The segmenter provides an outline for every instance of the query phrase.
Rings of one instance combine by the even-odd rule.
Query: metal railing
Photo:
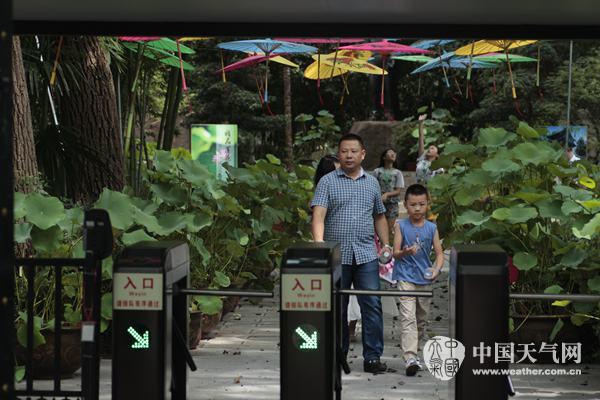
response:
[[[87,210],[84,219],[84,240],[85,258],[24,258],[15,260],[15,269],[24,271],[26,286],[25,306],[26,316],[25,377],[25,388],[13,391],[17,397],[25,396],[28,400],[36,396],[43,398],[49,397],[78,398],[85,400],[99,400],[100,353],[101,279],[101,260],[112,252],[112,233],[108,214],[102,210]],[[75,268],[76,273],[83,273],[81,364],[81,390],[63,390],[61,383],[61,358],[63,326],[63,273],[66,268]],[[36,275],[39,268],[47,267],[53,269],[54,301],[54,320],[53,327],[54,333],[53,354],[52,389],[35,390],[34,385],[34,367],[35,329]]]
[[[15,390],[15,395],[38,396],[83,397],[83,391],[62,390],[60,372],[61,368],[62,326],[63,303],[62,276],[63,268],[72,267],[78,267],[82,269],[85,263],[85,259],[42,259],[31,258],[15,260],[15,268],[24,268],[24,273],[27,284],[26,303],[26,331],[25,390]],[[34,390],[33,364],[34,346],[35,341],[34,336],[34,307],[36,298],[35,289],[35,279],[37,267],[51,267],[54,271],[54,302],[55,312],[53,330],[54,328],[54,342],[53,377],[53,390]]]
[[[546,301],[559,300],[568,300],[572,302],[600,302],[600,295],[574,294],[560,294],[538,293],[510,293],[509,296],[510,299],[519,300],[542,300]]]

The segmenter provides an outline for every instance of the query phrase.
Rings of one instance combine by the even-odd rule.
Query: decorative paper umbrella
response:
[[[505,54],[495,53],[491,53],[482,55],[472,58],[475,60],[487,62],[498,63],[502,63],[507,61]],[[513,54],[509,54],[508,57],[511,63],[530,62],[537,62],[537,59],[530,57]]]
[[[340,44],[344,44],[361,42],[365,39],[359,38],[275,38],[278,40],[289,42],[311,44],[337,44],[336,48],[336,52],[338,52]],[[321,63],[319,58],[316,65],[317,71],[317,91],[321,104],[324,104],[320,94],[320,80],[322,79],[322,75],[320,72]],[[334,68],[329,68],[330,74],[329,78],[333,78],[334,74],[333,75]],[[320,56],[320,52],[317,47],[317,56]]]
[[[322,64],[326,64],[332,67],[339,68],[348,71],[369,74],[385,75],[388,73],[384,69],[370,63],[366,60],[356,58],[344,55],[331,53],[331,54],[319,56]],[[316,55],[312,55],[313,59],[318,60]]]
[[[434,59],[433,58],[428,56],[420,55],[393,55],[390,59],[404,61],[416,62],[420,62],[425,63],[430,61]]]
[[[382,57],[382,67],[385,66],[386,59],[393,53],[401,53],[418,54],[431,53],[430,51],[396,43],[385,40],[381,41],[345,46],[340,49],[357,50],[365,50],[379,53]],[[382,73],[382,79],[380,101],[380,103],[383,107],[384,101],[384,78]]]
[[[413,74],[424,72],[432,69],[444,67],[449,68],[465,69],[471,64],[473,68],[496,68],[498,65],[494,63],[490,63],[476,60],[470,60],[469,57],[457,57],[454,52],[448,52],[437,58],[435,58],[411,72]]]
[[[319,63],[318,61],[315,61],[307,67],[304,72],[304,77],[308,79],[314,80],[321,79],[328,79],[332,76],[338,76],[348,72],[348,71],[338,67],[335,68],[331,65],[323,63]]]
[[[440,47],[453,42],[456,41],[453,39],[435,39],[431,40],[420,40],[411,44],[412,47],[414,47],[422,49],[430,49],[434,47]]]
[[[474,55],[498,52],[504,52],[506,57],[511,82],[512,94],[513,99],[517,98],[509,55],[508,50],[532,44],[538,41],[536,40],[482,40],[466,45],[454,51],[458,55],[468,55],[471,57]]]
[[[252,55],[243,59],[228,65],[225,67],[218,70],[217,72],[229,72],[251,66],[267,60],[268,59],[273,62],[277,62],[294,68],[298,68],[300,66],[280,56],[272,55],[269,57],[262,55]]]
[[[145,43],[143,54],[149,58],[156,59],[169,65],[179,67],[181,72],[182,84],[183,91],[187,91],[187,87],[185,77],[184,70],[189,69],[190,64],[184,65],[182,54],[195,54],[194,50],[186,46],[180,44],[179,41],[175,41],[169,38],[136,36],[124,36],[118,38],[121,40],[127,42],[132,42]],[[145,51],[146,48],[156,53],[169,56],[163,61],[161,57],[156,54],[148,56]],[[178,52],[178,65],[174,65],[171,52]],[[133,50],[133,47],[125,46]]]
[[[498,63],[489,63],[481,61],[476,61],[472,60],[468,57],[457,57],[454,52],[447,52],[432,60],[411,72],[411,74],[417,74],[437,68],[442,68],[444,71],[444,77],[446,82],[446,86],[450,87],[447,75],[445,72],[446,69],[455,69],[478,68],[494,68],[498,67]],[[467,96],[469,92],[469,87],[467,87]],[[459,93],[462,93],[459,86]],[[457,85],[459,84],[455,81]]]
[[[183,67],[184,70],[192,71],[194,68],[192,65],[184,61],[180,62],[180,58],[172,53],[163,50],[151,48],[147,47],[143,54],[145,58],[146,57],[177,68]],[[138,45],[131,43],[124,43],[123,45],[130,50],[138,52]]]
[[[269,39],[253,39],[251,40],[245,40],[222,43],[218,44],[217,47],[228,50],[239,51],[249,53],[262,53],[267,57],[273,54],[294,53],[312,53],[317,51],[316,47],[308,46],[303,44],[287,42]],[[265,92],[264,96],[265,102],[268,102],[268,70],[269,58],[267,58],[267,74],[265,80]]]

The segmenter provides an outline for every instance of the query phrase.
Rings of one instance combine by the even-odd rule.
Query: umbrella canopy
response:
[[[463,46],[454,51],[458,55],[475,55],[499,52],[505,52],[508,50],[532,44],[538,41],[536,40],[482,40]]]
[[[432,40],[420,40],[410,45],[414,47],[422,49],[430,49],[434,47],[440,47],[453,42],[456,41],[453,39],[436,39]]]
[[[467,57],[457,57],[454,52],[448,52],[439,57],[435,58],[411,72],[411,74],[421,73],[427,71],[437,68],[445,67],[446,68],[451,68],[464,69],[469,67],[470,63],[472,68],[494,68],[498,67],[498,64],[492,63],[488,63],[483,61],[471,60]]]
[[[338,43],[342,44],[362,42],[365,39],[359,38],[275,38],[275,40],[298,43],[321,44],[331,44]]]
[[[386,75],[387,71],[365,60],[357,59],[352,57],[344,56],[332,54],[319,56],[321,64],[325,64],[348,71],[369,74]],[[315,54],[313,57],[317,62],[319,59]]]
[[[430,53],[430,51],[396,43],[385,40],[377,42],[372,42],[359,44],[340,47],[341,49],[354,50],[365,50],[379,53],[382,57],[382,66],[385,66],[386,59],[390,54],[395,53],[421,54]],[[381,83],[380,104],[383,108],[384,102],[384,77],[382,72]]]
[[[147,47],[143,53],[144,57],[156,60],[167,65],[172,66],[178,68],[182,67],[185,70],[191,71],[195,69],[191,64],[179,59],[179,57],[170,52],[154,48]],[[138,48],[137,44],[129,43],[124,43],[123,46],[133,51],[137,52]]]
[[[496,52],[504,52],[506,57],[511,83],[513,100],[517,98],[516,91],[508,50],[532,44],[538,41],[536,40],[481,40],[459,48],[454,52],[458,55],[467,55],[471,56],[479,54],[484,54]]]
[[[212,39],[212,37],[181,37],[177,39],[180,42],[196,41],[200,41]]]
[[[298,65],[280,56],[274,55],[269,56],[269,57],[261,55],[252,55],[233,63],[223,68],[218,70],[217,72],[228,72],[236,70],[250,66],[270,59],[270,61],[277,62],[291,67],[298,68]]]
[[[180,52],[184,54],[193,54],[196,52],[194,50],[184,45],[180,44],[178,49],[177,41],[173,40],[169,38],[143,37],[119,37],[120,40],[128,42],[146,42],[147,47],[154,49],[158,49],[166,51],[176,52]]]
[[[121,36],[117,38],[122,41],[150,41],[157,40],[161,39],[161,37],[143,36]]]
[[[343,69],[338,66],[335,68],[331,65],[323,63],[319,65],[319,61],[315,61],[307,67],[304,73],[304,77],[308,79],[314,80],[321,79],[327,79],[344,74],[349,71]]]
[[[498,53],[489,53],[491,54],[486,54],[474,57],[474,60],[482,61],[486,62],[499,63],[507,62],[506,55]],[[530,62],[537,62],[537,59],[530,57],[512,54],[508,54],[508,58],[511,63]]]
[[[404,61],[416,62],[420,62],[425,63],[430,61],[434,59],[433,58],[428,56],[420,55],[393,55],[390,59]]]
[[[384,56],[389,55],[393,53],[404,53],[421,54],[430,53],[430,51],[414,47],[383,40],[384,41],[364,43],[346,46],[341,47],[340,49],[355,50],[365,50],[369,51],[376,52]]]
[[[269,39],[253,39],[249,40],[245,40],[221,43],[217,45],[217,47],[228,50],[245,52],[248,53],[262,53],[267,57],[272,54],[295,53],[312,53],[317,51],[317,48],[299,43],[294,43]],[[265,85],[264,98],[265,102],[268,102],[268,68],[269,58],[267,58],[267,73],[265,79]]]
[[[228,50],[245,52],[248,53],[264,53],[264,55],[288,53],[312,53],[318,50],[314,47],[302,44],[281,41],[269,39],[252,39],[250,40],[245,40],[221,43],[217,45],[217,47]]]

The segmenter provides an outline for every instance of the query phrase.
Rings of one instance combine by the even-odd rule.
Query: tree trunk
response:
[[[294,159],[293,148],[292,114],[291,101],[291,82],[290,67],[284,67],[283,70],[284,102],[285,126],[285,164],[290,171],[293,167]]]
[[[21,47],[19,38],[14,36],[12,46],[13,113],[13,130],[14,134],[13,143],[14,175],[15,180],[14,182],[16,191],[29,192],[32,186],[36,184],[38,177],[38,169],[33,132],[31,111],[29,97],[27,90]]]
[[[78,162],[78,168],[70,172],[72,176],[68,190],[69,197],[76,201],[88,202],[96,199],[103,189],[122,190],[124,183],[124,162],[117,118],[116,97],[111,71],[105,54],[97,37],[89,36],[85,37],[70,37],[65,39],[62,58],[63,65],[69,63],[82,74],[76,85],[70,85],[70,90],[62,99],[62,126],[77,132],[80,142],[85,154],[74,154]]]

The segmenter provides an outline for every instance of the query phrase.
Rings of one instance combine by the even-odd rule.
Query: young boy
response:
[[[444,255],[436,225],[426,219],[429,202],[429,195],[427,190],[423,185],[415,184],[408,187],[405,193],[405,206],[409,218],[396,221],[394,239],[394,256],[395,260],[393,276],[399,290],[431,290],[431,283],[436,279],[443,265]],[[419,335],[424,338],[430,303],[430,298],[420,297],[400,297],[401,340],[407,376],[414,376],[421,368],[417,355]],[[433,267],[430,258],[431,248],[435,251],[435,262]]]

